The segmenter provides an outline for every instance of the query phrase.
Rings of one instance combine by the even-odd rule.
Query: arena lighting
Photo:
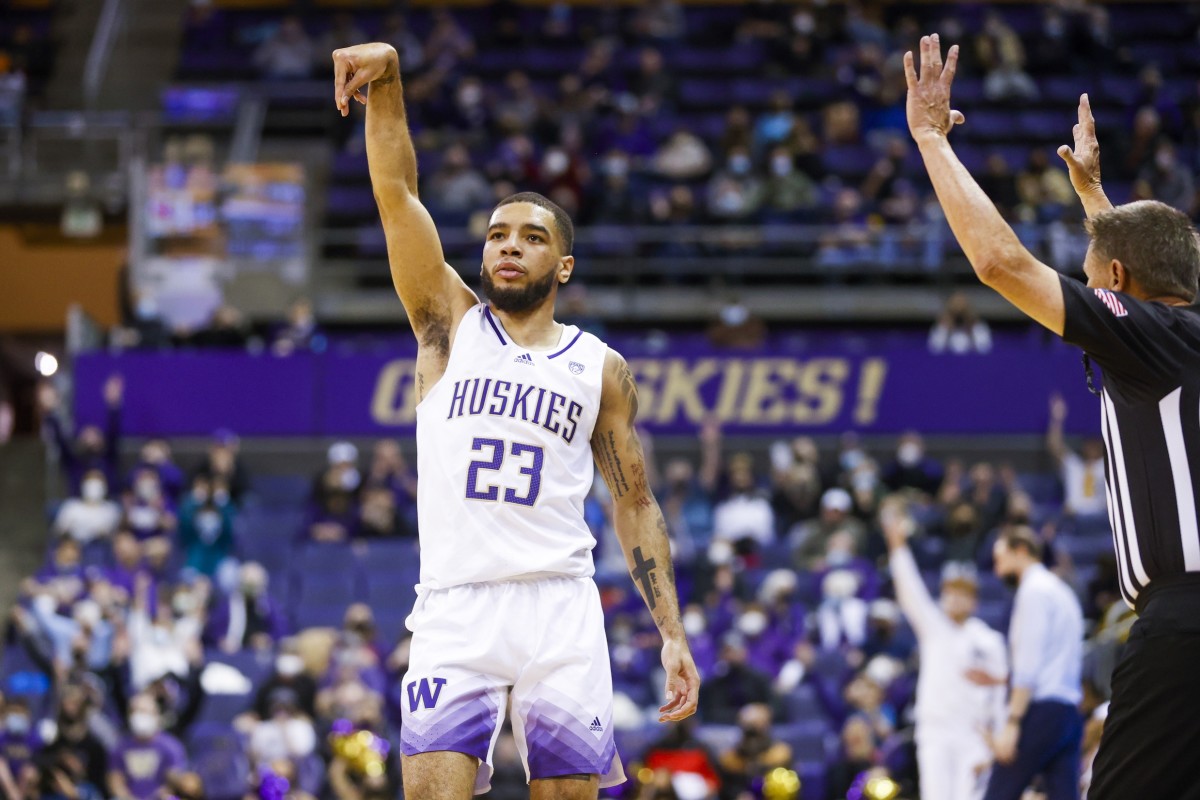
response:
[[[57,359],[54,355],[40,350],[36,355],[34,361],[34,366],[38,373],[44,377],[51,377],[57,372],[59,364]]]

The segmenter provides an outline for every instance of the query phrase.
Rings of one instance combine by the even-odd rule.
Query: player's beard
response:
[[[498,310],[506,313],[519,314],[527,312],[541,305],[550,294],[555,284],[557,276],[553,270],[541,281],[529,281],[524,287],[500,287],[495,284],[489,271],[485,268],[481,268],[481,276],[482,288],[493,306]]]

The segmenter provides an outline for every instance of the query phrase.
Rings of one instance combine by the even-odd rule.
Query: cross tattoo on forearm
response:
[[[656,566],[655,558],[644,559],[641,547],[634,547],[633,554],[635,567],[631,572],[631,577],[635,582],[640,584],[649,609],[653,610],[656,606],[657,585],[651,572]]]

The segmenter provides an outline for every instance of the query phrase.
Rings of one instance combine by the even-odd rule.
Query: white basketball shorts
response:
[[[435,751],[456,751],[481,759],[475,790],[478,795],[490,789],[492,752],[501,728],[510,692],[514,734],[529,780],[580,774],[599,774],[601,788],[616,785],[626,780],[612,733],[612,683],[599,591],[591,578],[556,577],[474,584],[422,592],[407,625],[413,633],[409,669],[403,679],[402,751],[406,756]]]

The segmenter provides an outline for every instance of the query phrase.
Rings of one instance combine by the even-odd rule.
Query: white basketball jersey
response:
[[[594,480],[590,440],[599,409],[606,345],[596,337],[567,325],[555,350],[529,351],[514,343],[486,304],[473,307],[459,324],[445,373],[417,408],[418,507],[421,565],[419,590],[542,575],[592,576],[594,538],[584,520],[584,501]]]

